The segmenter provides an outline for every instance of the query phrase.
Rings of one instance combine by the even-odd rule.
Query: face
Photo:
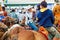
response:
[[[31,8],[27,11],[32,12],[32,8]]]
[[[40,4],[40,8],[42,9],[43,8]]]

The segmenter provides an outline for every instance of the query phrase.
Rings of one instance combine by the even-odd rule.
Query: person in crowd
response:
[[[32,10],[32,20],[35,21],[36,15],[36,10],[33,5]]]
[[[37,4],[37,7],[35,17],[36,20],[35,21],[37,26],[38,26],[37,19],[38,21],[37,15],[40,9],[40,4],[41,3]]]
[[[37,4],[37,10],[40,10],[40,4]]]
[[[7,15],[10,16],[11,18],[18,19],[18,17],[16,13],[15,14],[15,9],[12,9],[11,13]]]
[[[33,21],[35,21],[36,17],[36,12],[34,10],[32,16]]]
[[[20,10],[19,9],[19,13],[18,18],[20,23],[26,16],[25,17],[25,12],[23,12]]]
[[[7,14],[7,11],[5,11],[5,7],[2,7],[3,14],[6,18]]]
[[[27,23],[32,29],[33,30],[37,31],[38,30],[38,26],[37,28],[36,25],[34,23],[32,17],[33,19],[33,13],[32,8],[29,8],[27,14]]]
[[[21,23],[19,23],[21,27],[25,28],[27,30],[31,30],[31,26],[30,28],[27,24],[26,26],[26,17],[22,17],[24,18],[19,22]]]
[[[2,20],[6,17],[3,15],[3,11],[0,11],[0,22],[2,22]]]
[[[45,27],[43,28],[47,28],[45,29],[49,31],[47,32],[49,32],[53,35],[55,36],[55,35],[60,33],[53,27],[54,21],[54,16],[51,10],[47,9],[47,2],[43,1],[42,1],[40,5],[40,9],[38,13],[37,12],[38,23],[39,25]]]
[[[33,8],[29,7],[27,13],[26,12],[27,18],[27,23],[30,23],[28,22],[32,20],[32,15],[33,17],[32,12],[33,14],[32,9]]]

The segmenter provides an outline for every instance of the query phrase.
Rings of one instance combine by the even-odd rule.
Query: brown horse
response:
[[[59,22],[60,18],[60,4],[56,4],[53,9],[53,11],[55,18],[55,25],[58,25],[56,24],[60,25],[60,20]],[[53,40],[60,40],[60,38],[54,37]],[[57,27],[57,29],[60,33],[60,27]]]
[[[7,27],[4,23],[0,22],[0,39],[7,30]]]
[[[45,36],[47,35],[44,35],[44,34],[40,32],[41,33],[31,30],[26,30],[22,27],[16,27],[12,29],[7,31],[3,36],[1,39],[2,40],[47,40],[49,39]]]
[[[14,25],[15,19],[8,16],[7,16],[1,21],[10,28],[11,25],[12,27],[13,23]]]
[[[55,24],[59,23],[58,22],[59,19],[60,21],[60,4],[56,4],[53,9],[53,11],[55,18]]]

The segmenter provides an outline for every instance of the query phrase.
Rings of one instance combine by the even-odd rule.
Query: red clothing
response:
[[[7,16],[7,12],[5,10],[3,13],[4,16]]]

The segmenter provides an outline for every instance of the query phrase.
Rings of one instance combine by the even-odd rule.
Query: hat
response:
[[[44,7],[47,7],[47,2],[46,1],[42,1],[40,5]]]
[[[0,14],[3,14],[3,11],[0,11]]]
[[[28,5],[27,8],[28,9],[32,8],[34,6]]]

